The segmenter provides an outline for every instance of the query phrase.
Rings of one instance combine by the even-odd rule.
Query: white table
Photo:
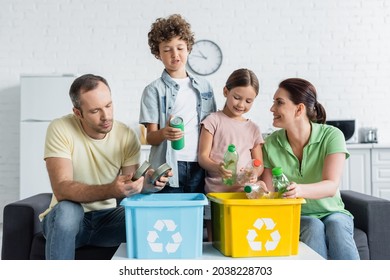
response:
[[[299,242],[298,254],[289,256],[258,257],[238,258],[227,257],[223,255],[220,251],[213,247],[211,242],[203,242],[203,253],[200,259],[205,260],[220,260],[225,259],[223,260],[251,259],[274,260],[325,260],[321,256],[305,244],[301,242]],[[127,256],[126,243],[122,243],[117,250],[112,259],[115,260],[121,260],[128,259]]]

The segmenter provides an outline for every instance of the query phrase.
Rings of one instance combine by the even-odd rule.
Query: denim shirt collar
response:
[[[172,78],[165,69],[164,69],[161,75],[161,78],[165,84],[169,87],[173,87],[177,90],[179,90],[179,86]],[[198,83],[197,78],[191,74],[187,72],[186,73],[187,75],[190,79],[192,85],[196,88]]]

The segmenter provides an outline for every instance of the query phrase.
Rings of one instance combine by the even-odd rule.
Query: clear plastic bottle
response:
[[[251,159],[245,167],[241,170],[240,171],[237,176],[237,183],[243,186],[248,183],[255,179],[256,182],[259,175],[260,168],[262,164],[261,160],[257,159]]]
[[[261,184],[255,183],[248,183],[250,184],[246,184],[244,188],[244,192],[245,192],[248,199],[253,199],[270,198],[269,196],[269,192],[264,190],[265,185],[265,183],[263,187]]]
[[[287,177],[285,176],[281,167],[274,167],[272,170],[272,179],[274,190],[274,191],[278,193],[278,197],[281,198],[282,198],[283,193],[287,192],[287,188],[290,184],[290,183]]]
[[[223,178],[223,182],[225,185],[232,186],[236,183],[237,171],[237,164],[239,156],[238,155],[235,145],[231,144],[230,143],[227,150],[224,155],[224,168],[232,171],[232,177],[227,178]]]
[[[248,199],[258,199],[262,197],[262,191],[260,186],[255,184],[246,184],[244,188],[244,192],[245,192]]]

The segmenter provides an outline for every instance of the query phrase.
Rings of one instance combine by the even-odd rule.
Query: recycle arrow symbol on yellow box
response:
[[[271,238],[266,241],[264,246],[267,251],[271,251],[275,249],[278,245],[281,238],[279,231],[274,229],[276,225],[273,220],[274,219],[268,218],[259,218],[254,222],[253,227],[256,229],[248,229],[248,233],[246,237],[247,240],[250,247],[253,251],[260,251],[263,249],[263,245],[261,241],[255,241],[258,235],[257,231],[261,231],[262,230],[264,225],[265,225],[265,230],[270,231],[270,237]]]

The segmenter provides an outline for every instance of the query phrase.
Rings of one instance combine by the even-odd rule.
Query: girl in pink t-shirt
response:
[[[199,164],[206,170],[205,189],[206,193],[213,192],[232,192],[243,191],[243,186],[237,183],[232,186],[223,185],[222,178],[231,177],[232,175],[231,171],[224,168],[223,158],[229,144],[235,144],[239,157],[237,170],[244,168],[251,159],[256,159],[263,160],[261,146],[264,142],[259,127],[253,122],[242,115],[246,113],[250,110],[257,95],[259,90],[259,83],[257,77],[251,70],[245,69],[237,69],[229,77],[223,90],[223,93],[226,98],[226,102],[222,110],[212,113],[201,122],[201,132],[199,142],[199,151],[198,156]],[[211,241],[211,234],[210,211],[209,206],[206,206],[205,213],[205,217],[209,241]],[[260,176],[263,170],[263,166],[261,166],[258,176]]]

